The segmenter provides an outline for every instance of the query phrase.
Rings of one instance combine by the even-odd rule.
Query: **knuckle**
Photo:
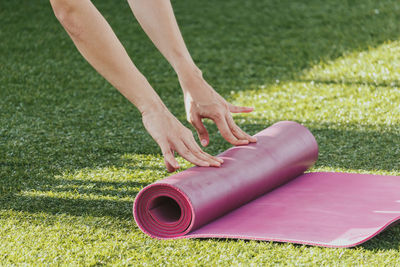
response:
[[[181,153],[184,155],[190,155],[191,154],[189,149],[187,148],[183,148],[185,149],[182,149]]]
[[[168,142],[163,142],[162,140],[156,139],[154,137],[154,140],[158,145],[161,149],[163,152],[163,150],[168,148],[169,147],[167,143]]]
[[[232,134],[228,135],[227,140],[232,143],[235,143],[236,144],[238,140],[232,135],[230,135]]]
[[[174,155],[172,153],[169,149],[163,152],[164,157],[171,157]]]
[[[233,118],[230,114],[227,116],[227,119],[231,125],[236,126],[234,127],[238,127]]]
[[[197,125],[196,129],[199,133],[200,132],[204,133],[206,130],[204,126],[202,125],[204,124],[201,124]]]
[[[196,158],[192,161],[194,161],[196,165],[202,165],[204,161],[200,159]]]
[[[224,117],[224,115],[222,111],[221,110],[217,111],[214,115],[214,118],[217,120],[222,120]]]
[[[234,131],[233,131],[235,135],[242,137],[240,138],[244,138],[247,136],[239,129],[234,129]]]
[[[189,139],[193,138],[193,135],[191,131],[189,130],[185,130],[183,134],[185,135],[183,136],[187,139]]]
[[[231,138],[232,136],[231,132],[225,127],[221,128],[220,131],[221,135],[225,136],[227,138]]]
[[[231,131],[233,132],[231,133],[238,134],[240,133],[239,129],[236,128],[238,127],[232,127]]]
[[[230,106],[234,106],[232,104],[227,101],[224,101],[223,104],[224,109],[227,110],[228,110]]]
[[[200,150],[196,150],[192,152],[197,156],[203,156],[203,154]]]
[[[238,140],[237,140],[233,138],[232,138],[228,141],[232,144],[237,145],[238,144]]]

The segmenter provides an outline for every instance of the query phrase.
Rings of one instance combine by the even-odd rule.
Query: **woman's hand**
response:
[[[224,160],[210,155],[204,152],[195,141],[191,131],[179,122],[169,111],[164,105],[154,107],[149,111],[142,112],[142,118],[144,126],[149,133],[161,148],[167,170],[170,172],[174,171],[180,167],[174,156],[174,151],[180,154],[185,159],[198,166],[208,167],[209,166],[219,167]]]
[[[252,108],[234,106],[230,104],[224,99],[202,78],[201,73],[193,61],[183,39],[176,21],[170,1],[146,0],[147,1],[133,0],[127,0],[135,16],[144,30],[159,50],[170,63],[178,75],[183,90],[185,95],[185,104],[188,120],[196,129],[199,135],[202,145],[205,146],[209,143],[209,136],[202,122],[202,118],[210,118],[215,122],[221,134],[226,140],[235,145],[247,144],[250,142],[256,142],[256,138],[250,136],[244,132],[235,124],[230,113],[252,112]]]
[[[251,112],[254,108],[235,106],[229,103],[212,88],[203,78],[200,71],[197,71],[196,75],[192,75],[189,77],[179,77],[180,83],[184,93],[184,97],[187,119],[196,129],[202,145],[207,146],[209,142],[209,135],[202,121],[203,118],[208,118],[214,121],[224,139],[234,145],[244,145],[250,142],[257,142],[256,138],[249,135],[237,126],[232,117],[231,113],[246,113]]]

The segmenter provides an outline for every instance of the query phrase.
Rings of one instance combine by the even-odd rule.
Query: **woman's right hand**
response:
[[[198,166],[208,167],[209,166],[218,167],[223,163],[222,159],[210,155],[203,151],[196,142],[191,131],[187,128],[177,119],[173,116],[165,106],[160,107],[154,107],[151,111],[142,112],[142,120],[145,128],[160,147],[163,155],[166,167],[169,172],[173,172],[179,168],[179,165],[174,156],[175,151],[188,161]]]

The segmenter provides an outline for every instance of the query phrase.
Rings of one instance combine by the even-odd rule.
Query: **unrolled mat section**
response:
[[[275,124],[257,134],[257,143],[231,148],[219,155],[224,159],[223,167],[217,168],[193,167],[150,185],[141,190],[135,200],[134,207],[134,217],[141,230],[152,237],[164,239],[173,238],[207,237],[252,239],[299,243],[324,246],[341,247],[352,246],[362,243],[378,233],[398,219],[400,215],[400,177],[337,173],[303,173],[316,162],[318,155],[318,146],[314,137],[308,129],[296,122],[284,121]]]

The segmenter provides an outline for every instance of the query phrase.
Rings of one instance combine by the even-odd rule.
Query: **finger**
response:
[[[164,157],[164,161],[167,171],[169,172],[173,172],[177,169],[175,168],[170,164],[172,163],[169,163]]]
[[[238,140],[234,135],[228,125],[225,117],[221,116],[219,116],[213,119],[217,126],[223,138],[233,145],[244,145],[249,143],[249,141],[247,140]]]
[[[199,156],[201,158],[209,162],[211,166],[215,166],[219,167],[223,162],[223,159],[213,156],[203,151],[193,139],[193,143],[192,144],[188,144],[184,143],[193,151],[194,151],[194,154]]]
[[[175,170],[179,169],[179,165],[174,156],[173,152],[171,151],[164,154],[164,161],[168,171],[171,172],[175,171]]]
[[[204,147],[208,145],[209,143],[209,135],[207,130],[202,122],[200,117],[198,117],[192,120],[191,119],[191,124],[195,127],[199,137],[199,139],[201,143]]]
[[[211,165],[209,166],[219,167],[223,161],[223,160],[212,156],[202,150],[192,137],[192,140],[185,140],[185,145],[186,145],[188,149],[192,151],[194,155],[203,160],[208,162]]]
[[[179,168],[179,165],[174,156],[174,154],[169,146],[170,145],[163,144],[165,145],[160,146],[164,157],[164,160],[166,167],[169,172],[172,172]]]
[[[205,152],[200,148],[200,153],[201,153],[207,157],[211,157],[214,161],[215,160],[220,163],[220,165],[225,161],[221,158],[214,156],[211,155]]]
[[[230,114],[226,116],[227,121],[229,126],[232,131],[232,132],[238,139],[243,140],[247,140],[250,142],[257,142],[257,140],[255,137],[251,136],[242,130],[234,121],[231,115]]]
[[[209,165],[211,164],[195,155],[194,154],[183,142],[180,142],[174,145],[175,151],[179,153],[183,158],[192,163],[198,166],[207,167],[211,166]]]
[[[248,107],[236,106],[234,105],[230,104],[228,105],[230,112],[235,113],[248,113],[253,111],[255,109],[252,107]]]

